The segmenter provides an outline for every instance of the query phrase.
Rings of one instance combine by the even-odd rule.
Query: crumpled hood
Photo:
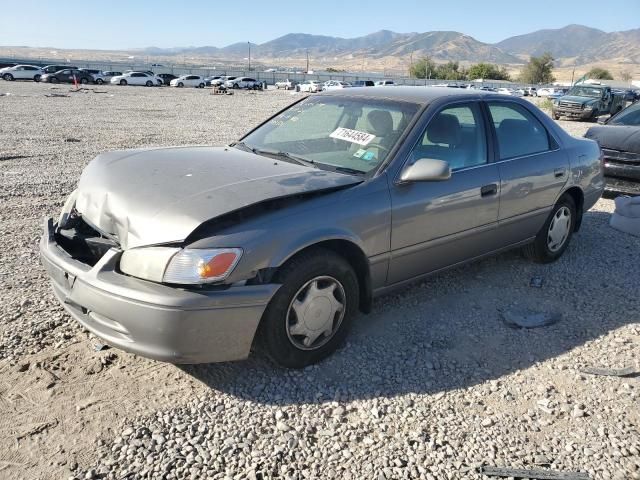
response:
[[[640,127],[635,126],[611,125],[604,125],[602,126],[595,126],[590,128],[585,135],[586,138],[597,140],[601,147],[616,150],[636,153],[640,153]]]
[[[361,178],[280,161],[231,148],[219,147],[176,147],[170,148],[118,151],[99,155],[83,171],[77,188],[76,209],[86,221],[102,232],[116,236],[123,249],[184,240],[195,228],[205,221],[266,200],[346,186],[361,183]]]

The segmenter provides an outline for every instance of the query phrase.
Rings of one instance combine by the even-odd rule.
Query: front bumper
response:
[[[593,116],[594,110],[576,110],[560,108],[553,108],[553,114],[562,117],[578,119],[585,120],[591,119]]]
[[[67,311],[88,330],[111,345],[142,356],[172,363],[206,363],[244,359],[248,356],[259,322],[268,303],[281,285],[231,286],[223,290],[189,290],[150,282],[118,273],[117,266],[120,251],[112,248],[92,267],[74,259],[56,243],[52,219],[46,219],[40,246],[41,260],[51,280],[54,292]]]

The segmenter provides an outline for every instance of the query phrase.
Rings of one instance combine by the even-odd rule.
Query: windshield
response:
[[[303,162],[311,162],[317,167],[352,173],[366,173],[373,170],[383,162],[411,121],[418,109],[418,104],[386,100],[335,96],[320,96],[306,99],[292,106],[266,123],[244,138],[241,143],[244,147],[248,147],[259,153],[283,152]]]
[[[583,86],[573,87],[568,93],[568,95],[579,96],[583,96],[595,98],[600,98],[602,95],[602,90],[598,88],[589,87]]]
[[[610,125],[621,125],[640,126],[640,103],[636,103],[621,111],[620,113],[613,117],[611,119],[608,123]]]

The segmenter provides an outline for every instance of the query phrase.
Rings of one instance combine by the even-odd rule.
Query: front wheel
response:
[[[36,82],[40,82],[41,76],[40,74],[36,74],[33,79]]]
[[[539,263],[549,263],[558,259],[564,252],[568,246],[575,228],[577,217],[577,208],[573,199],[570,195],[566,194],[561,197],[553,208],[550,215],[541,229],[536,236],[534,242],[524,247],[524,251],[526,256]]]
[[[147,87],[151,87],[153,86],[153,82],[149,80],[148,81],[147,80],[145,84]]]
[[[181,82],[177,84],[177,87],[181,88],[184,87],[184,84]]]
[[[3,75],[3,79],[6,81],[13,81],[14,79],[13,75],[8,73],[7,73]]]
[[[51,77],[50,80],[50,82],[55,84],[59,83],[59,79],[56,77]]]
[[[102,85],[104,83],[103,79],[99,78],[96,81],[96,82],[98,85]]]
[[[119,83],[121,86],[125,86],[127,85],[127,81],[123,79],[122,80],[121,79]]]
[[[234,83],[233,86],[234,89],[239,89],[239,85],[236,83]]]
[[[80,83],[84,85],[88,84],[89,82],[90,81],[86,78],[81,78]]]
[[[204,83],[200,83],[199,86],[199,88],[205,88],[205,84]]]
[[[352,320],[358,310],[359,296],[358,281],[354,270],[344,258],[329,250],[321,248],[296,256],[281,268],[277,275],[277,282],[282,284],[266,309],[260,324],[258,340],[272,359],[280,365],[289,368],[302,368],[320,361],[335,351],[345,338]]]

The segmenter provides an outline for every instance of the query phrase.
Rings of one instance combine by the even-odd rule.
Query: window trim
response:
[[[511,162],[515,160],[528,158],[540,155],[551,153],[560,150],[560,144],[556,137],[552,133],[549,128],[545,125],[543,120],[539,118],[537,114],[525,105],[519,102],[507,99],[495,98],[481,100],[485,105],[487,117],[487,121],[492,132],[495,144],[495,163]],[[547,138],[549,143],[549,149],[542,151],[501,159],[500,154],[499,144],[497,136],[497,132],[490,109],[490,103],[501,103],[509,105],[518,105],[526,111],[538,121],[547,134]]]

